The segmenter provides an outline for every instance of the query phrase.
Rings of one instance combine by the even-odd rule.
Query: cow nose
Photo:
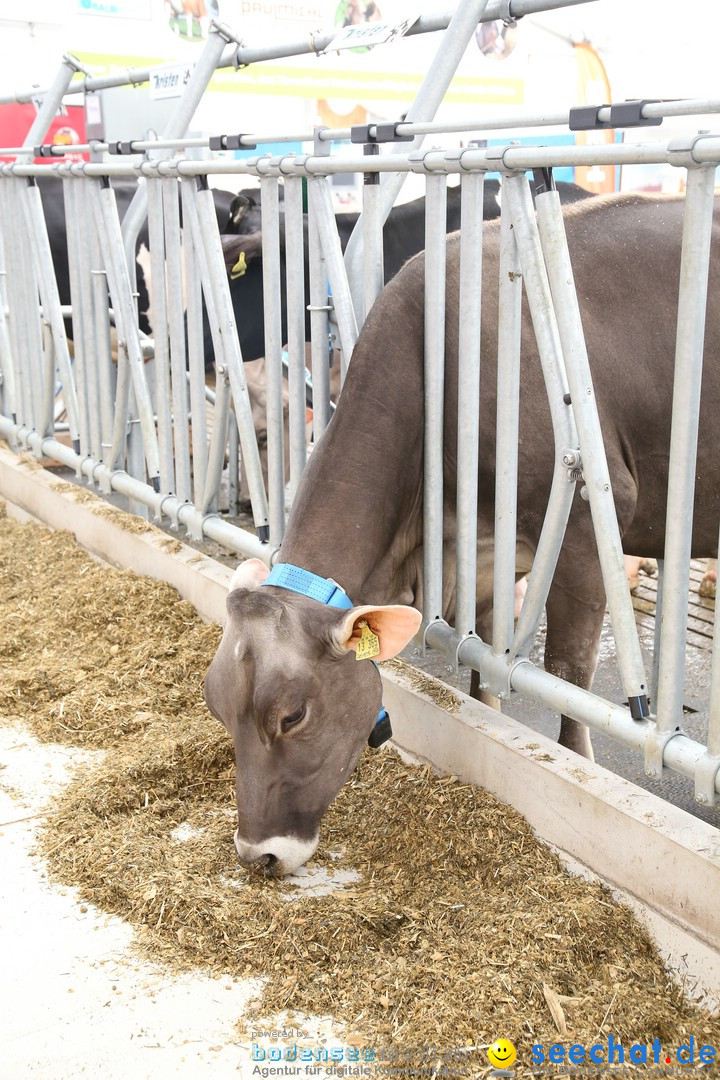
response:
[[[277,857],[271,853],[265,853],[253,861],[252,865],[261,866],[268,872],[271,873],[278,862]]]
[[[275,836],[258,843],[247,842],[236,830],[234,841],[236,850],[241,862],[247,865],[255,865],[264,867],[265,871],[278,876],[291,874],[305,863],[315,852],[318,842],[317,835],[308,841],[289,836]]]

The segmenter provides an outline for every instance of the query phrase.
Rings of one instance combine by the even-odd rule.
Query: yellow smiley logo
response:
[[[516,1057],[516,1049],[512,1042],[502,1038],[495,1041],[487,1050],[487,1055],[490,1062],[494,1066],[502,1068],[511,1067],[515,1061]]]

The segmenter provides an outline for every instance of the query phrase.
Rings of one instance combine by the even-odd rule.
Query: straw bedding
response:
[[[515,1073],[521,1077],[533,1042],[590,1042],[611,1033],[616,1040],[677,1046],[689,1035],[720,1047],[720,1018],[703,1011],[666,972],[652,944],[629,910],[613,901],[607,890],[569,875],[518,814],[472,786],[403,763],[392,750],[369,752],[328,813],[311,873],[355,871],[358,879],[323,896],[239,867],[234,854],[234,761],[229,738],[203,707],[202,681],[220,635],[168,586],[95,563],[68,535],[2,518],[0,522],[0,615],[2,619],[0,715],[24,722],[39,739],[106,749],[102,763],[72,783],[50,813],[39,846],[55,880],[78,887],[82,898],[125,918],[137,928],[137,946],[173,971],[199,965],[214,972],[263,978],[258,999],[242,1025],[273,1017],[329,1014],[344,1036],[374,1045],[461,1047],[485,1045],[501,1035],[519,1047]],[[472,1075],[486,1075],[488,1059],[480,1051],[472,1060]]]

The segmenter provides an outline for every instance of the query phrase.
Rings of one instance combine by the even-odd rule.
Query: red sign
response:
[[[51,163],[55,161],[72,161],[89,160],[89,154],[73,152],[70,147],[86,143],[85,111],[83,106],[63,106],[63,115],[57,115],[53,120],[47,133],[41,143],[67,147],[67,152],[53,157],[35,158],[35,163]],[[29,103],[24,104],[0,105],[0,148],[13,148],[21,146],[37,114],[35,106]],[[13,161],[12,156],[0,154],[0,161]]]

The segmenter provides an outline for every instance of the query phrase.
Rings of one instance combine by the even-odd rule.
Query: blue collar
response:
[[[342,609],[349,609],[353,607],[353,603],[342,588],[332,580],[314,574],[304,569],[288,563],[276,563],[262,584],[282,588],[308,597],[326,605]],[[389,715],[382,705],[377,720],[368,740],[368,744],[375,749],[392,737],[392,732]]]

